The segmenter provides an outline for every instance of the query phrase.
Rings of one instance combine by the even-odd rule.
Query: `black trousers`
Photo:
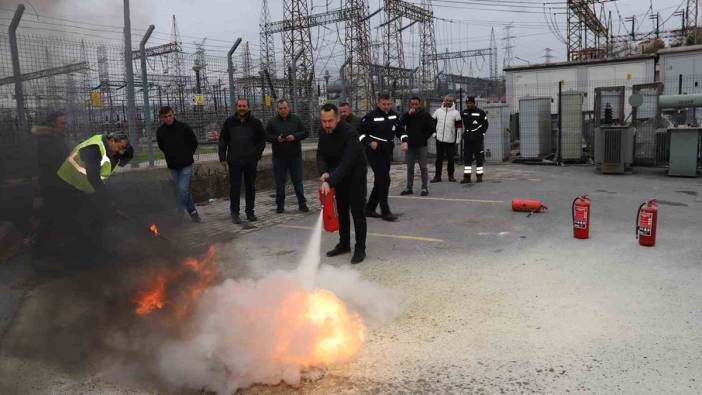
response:
[[[474,159],[476,163],[476,174],[481,175],[483,174],[484,155],[484,139],[482,134],[475,135],[469,134],[464,134],[464,174],[471,174],[471,167]]]
[[[374,174],[374,184],[365,209],[370,211],[374,211],[379,204],[382,215],[391,211],[388,202],[388,198],[390,183],[390,168],[392,160],[392,146],[387,147],[383,147],[379,145],[377,150],[367,149],[367,155],[369,162]]]
[[[436,147],[437,155],[435,165],[435,178],[440,180],[442,171],[444,158],[446,158],[447,162],[447,173],[449,178],[454,178],[454,161],[456,150],[456,143],[451,143],[436,141]]]
[[[302,158],[283,159],[273,158],[273,170],[276,186],[276,202],[277,206],[282,207],[285,202],[285,191],[287,175],[289,173],[299,205],[301,206],[306,204],[306,199],[304,195],[303,184],[303,163]]]
[[[230,201],[230,213],[233,215],[239,215],[240,211],[240,202],[242,174],[245,186],[245,214],[254,214],[255,198],[255,186],[257,162],[255,160],[241,164],[235,164],[229,163]]]
[[[350,214],[353,218],[354,227],[355,233],[355,249],[361,251],[365,251],[366,245],[367,225],[364,210],[367,189],[366,184],[366,175],[359,177],[348,177],[335,187],[335,195],[340,224],[339,235],[340,238],[339,243],[345,246],[350,246]]]

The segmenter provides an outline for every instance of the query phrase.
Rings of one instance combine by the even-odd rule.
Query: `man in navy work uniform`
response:
[[[394,221],[398,218],[390,211],[388,200],[390,181],[390,170],[395,136],[400,127],[399,118],[396,112],[392,110],[392,102],[389,94],[380,94],[378,98],[377,107],[365,115],[361,121],[359,129],[359,140],[366,149],[367,158],[374,174],[374,185],[367,203],[365,213],[367,217],[379,217],[387,221]],[[381,212],[379,216],[377,213],[376,208],[379,204]]]
[[[320,115],[321,129],[319,136],[317,155],[317,163],[321,181],[320,190],[324,194],[329,193],[331,187],[335,188],[335,196],[340,225],[339,234],[340,239],[338,244],[325,255],[331,257],[350,252],[350,224],[349,211],[353,217],[355,233],[355,247],[351,262],[355,264],[363,261],[366,255],[365,251],[367,227],[364,209],[366,194],[366,184],[367,164],[365,155],[357,134],[352,125],[347,122],[341,122],[337,107],[332,104],[325,104],[321,109]]]
[[[475,105],[475,97],[468,97],[466,100],[466,106],[461,115],[464,129],[463,133],[464,149],[464,176],[461,182],[462,184],[471,182],[471,173],[473,159],[476,163],[476,168],[477,182],[482,182],[484,170],[483,166],[484,158],[484,136],[488,128],[488,122],[486,113]]]

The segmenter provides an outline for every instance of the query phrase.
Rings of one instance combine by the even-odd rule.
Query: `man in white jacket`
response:
[[[434,112],[432,116],[436,122],[436,149],[435,176],[431,181],[432,183],[441,182],[441,176],[444,157],[447,159],[447,166],[448,180],[455,183],[454,172],[454,160],[457,145],[461,142],[461,133],[457,131],[461,128],[461,115],[459,111],[455,109],[453,96],[446,96],[441,107]]]

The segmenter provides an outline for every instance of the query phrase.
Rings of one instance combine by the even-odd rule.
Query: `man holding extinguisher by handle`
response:
[[[366,240],[367,226],[364,210],[366,202],[366,183],[367,163],[365,154],[357,133],[353,126],[340,119],[338,108],[332,104],[328,103],[321,107],[320,116],[321,129],[319,135],[317,154],[317,164],[320,175],[320,194],[326,195],[334,191],[339,219],[339,243],[331,250],[325,254],[329,257],[340,255],[351,251],[350,240],[350,213],[353,218],[356,242],[351,262],[354,264],[362,262],[366,256]]]

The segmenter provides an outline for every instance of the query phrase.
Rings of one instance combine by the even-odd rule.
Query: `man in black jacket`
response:
[[[351,107],[351,104],[347,102],[340,103],[338,108],[340,113],[341,119],[347,122],[352,125],[357,132],[360,126],[360,119],[355,116]]]
[[[464,148],[464,176],[461,182],[462,184],[471,182],[471,175],[472,163],[475,158],[477,181],[478,183],[482,182],[484,170],[483,166],[484,158],[484,137],[489,125],[486,113],[481,109],[476,106],[474,97],[468,97],[466,100],[466,107],[461,114],[464,130],[463,134]]]
[[[317,153],[317,163],[320,174],[320,191],[324,194],[329,193],[331,187],[335,188],[335,195],[340,224],[339,236],[341,241],[332,249],[326,253],[328,257],[336,256],[350,251],[350,222],[349,211],[353,217],[356,243],[351,263],[359,263],[364,260],[366,255],[365,251],[367,227],[364,209],[366,194],[366,181],[367,165],[366,158],[359,140],[358,135],[349,123],[340,121],[337,106],[327,103],[321,109],[320,117],[321,127]]]
[[[245,212],[248,220],[252,222],[258,220],[254,213],[255,193],[255,181],[258,162],[262,155],[265,145],[265,131],[261,122],[252,115],[249,109],[249,103],[247,99],[239,99],[236,104],[237,113],[226,120],[221,129],[219,137],[219,159],[223,166],[229,170],[230,190],[230,211],[232,223],[241,225],[240,212],[240,198],[242,174],[245,182]]]
[[[398,114],[392,109],[392,102],[389,94],[380,94],[378,98],[377,107],[362,118],[358,133],[360,134],[359,138],[366,151],[367,157],[374,174],[374,185],[366,206],[366,217],[380,217],[387,221],[394,221],[398,218],[390,210],[388,202],[389,187],[391,182],[390,177],[390,170],[395,136],[400,127]],[[378,204],[382,212],[379,216],[375,210]]]
[[[427,140],[434,132],[434,119],[420,105],[421,101],[419,97],[415,96],[410,99],[410,110],[401,117],[401,127],[398,132],[398,136],[401,142],[401,149],[406,152],[407,176],[407,184],[406,188],[400,195],[408,195],[413,193],[413,186],[415,162],[418,161],[421,173],[422,188],[421,195],[428,196],[427,144]]]
[[[277,103],[278,115],[269,121],[266,128],[266,140],[272,144],[273,158],[273,169],[276,186],[276,196],[277,212],[281,214],[284,210],[286,178],[289,171],[298,202],[299,210],[303,212],[308,212],[303,187],[303,167],[301,141],[308,137],[308,133],[299,117],[291,113],[287,100],[281,98]]]
[[[189,125],[177,120],[171,107],[164,106],[159,109],[159,114],[162,124],[157,130],[156,136],[159,149],[164,153],[165,159],[177,189],[177,216],[180,218],[184,209],[190,215],[192,222],[201,222],[192,197],[191,190],[192,166],[194,162],[193,156],[198,146],[196,136]]]

